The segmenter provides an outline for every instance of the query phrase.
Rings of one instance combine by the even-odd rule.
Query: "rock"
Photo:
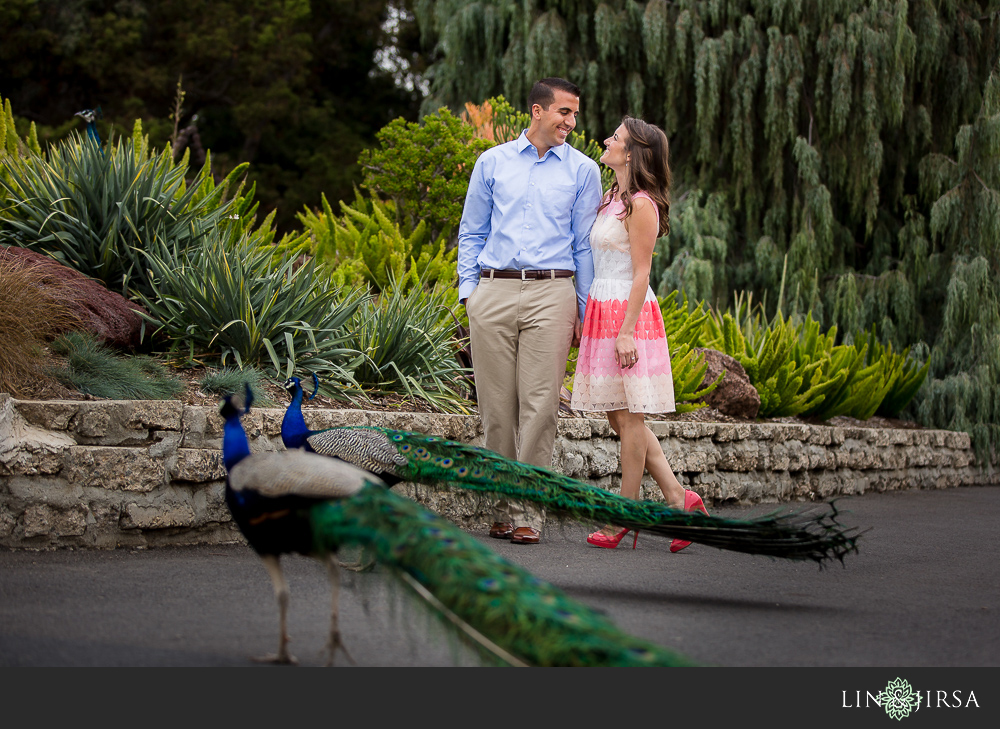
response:
[[[143,320],[138,312],[144,312],[143,307],[108,289],[102,284],[49,257],[24,248],[10,246],[0,248],[0,260],[25,267],[37,266],[45,273],[44,283],[56,298],[65,302],[68,307],[82,322],[82,329],[92,333],[104,344],[121,349],[131,349],[139,344]]]
[[[703,355],[707,368],[701,387],[708,387],[725,369],[726,375],[715,390],[699,400],[728,416],[750,419],[756,418],[760,405],[760,396],[749,380],[744,369],[736,359],[719,351],[697,347],[694,351]]]

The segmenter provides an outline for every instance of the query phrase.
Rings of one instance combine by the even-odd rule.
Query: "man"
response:
[[[565,79],[547,78],[535,83],[529,95],[531,123],[518,139],[489,149],[479,157],[472,173],[459,232],[458,251],[459,296],[469,315],[471,348],[479,409],[485,432],[485,446],[509,458],[544,467],[551,466],[559,409],[559,398],[569,347],[579,339],[594,268],[589,239],[602,193],[598,166],[592,159],[565,143],[579,113],[579,88]],[[544,514],[536,508],[501,499],[495,506],[491,536],[525,544],[539,543]]]

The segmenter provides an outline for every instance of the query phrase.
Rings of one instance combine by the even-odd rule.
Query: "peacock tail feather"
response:
[[[690,666],[696,664],[676,653],[623,632],[605,617],[570,598],[555,587],[511,563],[447,521],[411,501],[379,486],[368,486],[349,499],[327,502],[312,508],[311,517],[316,542],[330,551],[350,542],[373,546],[379,561],[413,579],[457,617],[487,639],[530,666]]]
[[[661,502],[632,500],[548,469],[508,459],[486,449],[423,434],[368,426],[350,426],[319,431],[307,438],[311,450],[323,455],[333,455],[379,475],[387,483],[405,481],[458,488],[542,504],[546,509],[579,519],[588,519],[724,549],[793,560],[813,560],[822,565],[826,560],[842,559],[856,548],[857,535],[839,522],[836,506],[799,512],[771,513],[751,519],[730,519],[672,508]]]

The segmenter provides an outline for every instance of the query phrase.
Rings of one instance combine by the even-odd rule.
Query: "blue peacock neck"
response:
[[[223,457],[225,467],[228,471],[251,453],[248,439],[240,421],[240,417],[238,413],[225,415],[223,442]]]
[[[304,394],[300,384],[296,381],[291,403],[289,405],[283,418],[281,432],[282,440],[287,448],[298,448],[304,446],[309,431],[306,425],[302,411],[303,398]]]

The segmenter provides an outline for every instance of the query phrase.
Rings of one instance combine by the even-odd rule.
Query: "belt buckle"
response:
[[[528,269],[521,269],[521,280],[524,281],[528,280],[526,276],[527,270]]]

